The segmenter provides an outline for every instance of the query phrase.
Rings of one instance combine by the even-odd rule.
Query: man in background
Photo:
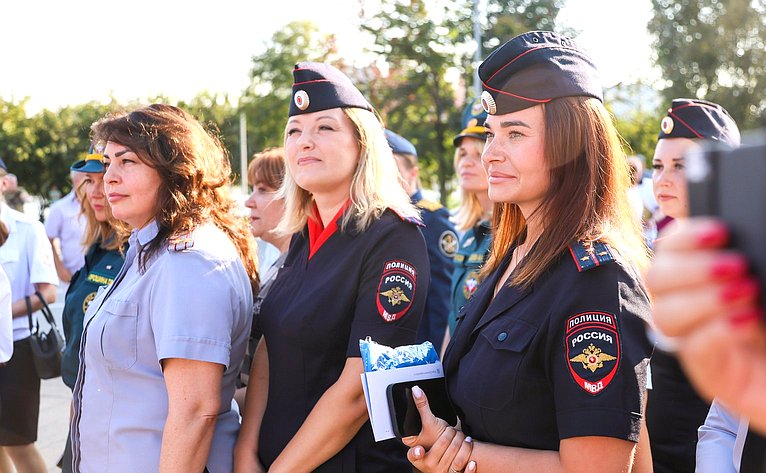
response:
[[[85,177],[85,173],[73,171],[69,174],[73,184],[72,191],[51,205],[50,211],[45,223],[45,228],[47,235],[53,246],[54,259],[58,276],[62,282],[69,282],[72,276],[84,263],[84,254],[81,242],[85,228],[85,220],[80,214],[80,201],[77,195],[76,191]]]

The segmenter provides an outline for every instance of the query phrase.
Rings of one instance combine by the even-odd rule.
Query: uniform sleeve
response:
[[[149,311],[158,359],[178,358],[216,363],[229,367],[234,328],[241,326],[240,302],[233,287],[225,264],[209,260],[197,251],[173,253],[154,264],[163,264],[153,289]]]
[[[12,302],[10,282],[1,266],[0,267],[0,363],[8,361],[11,357],[13,350],[12,310]]]
[[[418,341],[430,340],[439,352],[442,343],[450,309],[451,279],[454,268],[453,261],[458,245],[458,239],[453,225],[449,220],[449,213],[444,208],[432,213],[426,221],[425,217],[426,228],[422,229],[426,242],[430,266],[430,282],[423,319],[418,330]]]
[[[364,237],[375,238],[363,260],[346,356],[353,357],[360,357],[359,340],[369,336],[378,343],[393,347],[414,343],[417,328],[423,313],[429,285],[429,266],[424,239],[417,227],[406,222],[396,222],[381,231],[371,228]]]
[[[651,348],[645,332],[644,320],[648,320],[650,309],[648,298],[637,280],[628,275],[618,263],[610,263],[578,274],[573,265],[572,286],[560,289],[561,303],[553,305],[556,314],[550,318],[552,338],[551,356],[548,363],[549,374],[553,388],[560,439],[585,436],[604,436],[638,442],[644,401],[646,394],[646,374]]]
[[[51,207],[51,208],[48,216],[45,221],[44,228],[45,226],[45,232],[48,238],[52,239],[56,238],[60,238],[63,218],[63,214],[60,205],[55,205]]]
[[[39,283],[46,283],[58,285],[59,281],[55,266],[52,247],[47,237],[42,223],[38,222],[32,222],[32,241],[27,242],[29,246],[28,253],[28,262],[30,270],[30,281],[32,284]]]
[[[696,449],[696,473],[737,473],[734,464],[734,449],[737,438],[737,431],[741,421],[725,409],[718,401],[714,400],[704,423],[698,430],[698,441]]]

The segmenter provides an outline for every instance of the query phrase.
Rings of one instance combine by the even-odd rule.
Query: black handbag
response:
[[[32,351],[34,364],[37,374],[40,379],[49,379],[61,376],[61,367],[62,353],[64,346],[64,340],[56,324],[51,310],[41,294],[37,290],[35,294],[42,303],[42,307],[40,311],[45,318],[50,327],[48,331],[44,332],[40,330],[39,323],[35,320],[33,325],[32,308],[30,299],[26,298],[30,332],[31,332],[30,343]]]

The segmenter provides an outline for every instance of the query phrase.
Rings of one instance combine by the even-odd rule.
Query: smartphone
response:
[[[416,385],[424,391],[427,397],[431,410],[435,416],[444,420],[450,425],[456,425],[457,417],[449,400],[444,376],[439,378],[425,379],[397,383],[387,386],[387,395],[394,434],[400,438],[419,434],[422,427],[421,418],[414,401],[411,388]]]
[[[766,246],[763,242],[766,237],[766,186],[763,181],[766,177],[766,134],[749,135],[750,142],[737,149],[732,150],[711,144],[701,152],[691,153],[686,156],[688,188],[691,216],[715,216],[723,219],[731,231],[730,246],[745,252],[751,265],[751,270],[759,280],[762,287],[766,288]],[[766,303],[765,297],[761,304]]]

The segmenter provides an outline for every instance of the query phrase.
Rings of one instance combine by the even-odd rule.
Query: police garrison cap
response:
[[[337,69],[329,64],[312,62],[302,62],[295,65],[293,72],[294,82],[292,89],[292,99],[289,110],[289,116],[304,114],[335,108],[359,108],[372,111],[372,107],[347,76]]]
[[[417,152],[415,146],[411,142],[399,135],[388,129],[385,129],[385,134],[387,141],[393,153],[398,154],[408,154],[417,157]]]
[[[738,147],[740,143],[740,132],[735,122],[726,110],[718,104],[702,100],[681,98],[673,100],[666,116],[662,119],[658,139],[673,138],[708,139],[721,142],[731,147]]]
[[[507,114],[548,102],[556,98],[571,96],[589,96],[603,101],[603,92],[599,73],[593,61],[584,50],[569,38],[549,31],[531,31],[515,37],[492,52],[480,65],[478,71],[484,90],[481,96],[483,108],[491,115]]]
[[[477,98],[467,105],[463,112],[462,121],[462,130],[458,135],[453,138],[453,145],[456,147],[460,146],[462,139],[466,137],[476,138],[482,140],[486,140],[486,129],[484,126],[487,114],[483,107],[481,98]]]

